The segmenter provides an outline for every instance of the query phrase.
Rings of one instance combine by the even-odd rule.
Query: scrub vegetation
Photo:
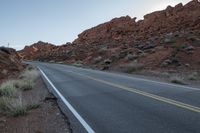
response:
[[[21,74],[17,80],[8,80],[2,84],[1,83],[0,90],[0,110],[9,115],[17,117],[18,116],[26,115],[27,114],[29,110],[39,107],[39,103],[35,103],[35,102],[27,104],[28,103],[23,102],[23,94],[22,96],[23,91],[27,91],[33,89],[34,87],[35,82],[39,75],[39,74],[35,67],[33,66],[28,66]]]

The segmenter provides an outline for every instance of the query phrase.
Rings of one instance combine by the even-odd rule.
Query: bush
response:
[[[9,114],[12,116],[16,117],[21,116],[23,116],[27,114],[28,113],[26,107],[24,106],[15,106],[17,107],[10,108]]]
[[[19,80],[18,83],[18,88],[19,88],[24,91],[29,90],[31,90],[33,88],[34,84],[35,83],[31,80]]]
[[[12,97],[16,96],[17,90],[16,92],[15,81],[11,80],[9,81],[8,81],[4,83],[0,86],[0,95],[3,96]]]
[[[39,75],[40,74],[36,71],[38,70],[26,70],[20,75],[20,79],[21,78],[25,80],[30,80],[35,81]]]
[[[144,65],[139,63],[130,63],[132,64],[128,64],[120,65],[120,67],[123,72],[130,73],[138,71],[143,69],[144,67]]]
[[[0,86],[0,109],[9,115],[17,117],[18,116],[22,116],[27,114],[29,110],[34,109],[39,107],[39,104],[37,103],[32,103],[28,105],[21,102],[23,101],[22,99],[21,90],[24,91],[32,89],[35,81],[39,75],[39,73],[31,66],[32,67],[27,67],[27,69],[20,75],[21,79],[19,80],[10,80],[4,83]]]
[[[40,105],[39,103],[33,103],[28,105],[27,106],[27,110],[30,110],[38,108]]]
[[[21,97],[17,98],[11,98],[3,96],[3,97],[0,98],[0,109],[4,111],[6,113],[12,116],[18,116],[25,115],[27,113],[26,108],[22,103]]]
[[[197,80],[198,74],[197,72],[194,72],[188,76],[188,79],[191,80]]]
[[[6,111],[10,108],[8,108],[9,101],[10,103],[10,98],[3,96],[1,97],[0,98],[0,109],[4,111]]]
[[[29,110],[35,109],[39,107],[41,105],[38,103],[33,103],[26,105],[22,103],[22,97],[20,96],[17,98],[1,97],[0,98],[0,109],[5,113],[12,116],[16,117],[21,116],[23,116],[27,114]]]
[[[172,83],[184,85],[186,83],[184,83],[182,78],[177,76],[173,77],[170,79],[171,84]]]
[[[36,67],[32,65],[28,65],[27,70],[34,70]]]
[[[127,59],[131,61],[137,59],[138,57],[138,55],[132,54],[128,54],[127,57]]]
[[[95,58],[94,58],[92,62],[92,64],[96,64],[100,62],[101,62],[102,58],[103,57],[99,56]]]
[[[77,61],[75,62],[71,65],[78,67],[82,67],[83,66],[83,62],[81,61]]]

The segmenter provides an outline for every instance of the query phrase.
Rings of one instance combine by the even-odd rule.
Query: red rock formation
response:
[[[24,68],[23,67],[23,66],[20,60],[20,58],[15,50],[13,49],[2,47],[0,47],[0,79],[7,77],[8,75],[13,73],[14,72],[19,71]]]
[[[37,50],[32,49],[34,45],[30,46],[32,50],[25,50],[29,48],[26,48],[19,53],[27,59],[48,60],[60,61],[68,63],[80,63],[104,69],[117,67],[122,64],[126,64],[134,62],[143,64],[148,69],[171,69],[176,68],[184,69],[188,67],[190,69],[200,69],[200,61],[196,58],[200,56],[200,3],[198,0],[194,0],[185,5],[179,4],[174,7],[169,6],[164,10],[151,13],[144,16],[144,20],[136,21],[136,18],[132,18],[128,16],[113,19],[110,21],[87,30],[78,35],[78,38],[72,43],[61,46],[51,46],[45,47],[44,51],[39,49],[39,45]],[[31,56],[29,56],[29,51],[31,51]]]
[[[35,57],[45,53],[47,52],[51,52],[51,49],[52,51],[55,47],[55,45],[48,43],[44,43],[46,42],[39,41],[39,42],[32,44],[34,45],[29,46],[25,46],[23,50],[19,51],[18,52],[19,55],[22,59],[27,60],[31,60],[35,58]]]
[[[171,32],[190,30],[191,29],[200,30],[200,4],[197,0],[193,0],[184,6],[181,4],[179,4],[174,7],[169,6],[165,9],[167,10],[158,11],[148,14],[144,16],[144,20],[141,20],[137,22],[135,22],[135,18],[132,19],[128,16],[114,19],[109,22],[102,24],[90,29],[83,32],[83,33],[79,34],[77,39],[73,42],[76,44],[82,44],[82,45],[86,44],[101,43],[113,41],[127,41],[131,42],[137,40],[141,40],[143,41],[152,37],[155,36]]]

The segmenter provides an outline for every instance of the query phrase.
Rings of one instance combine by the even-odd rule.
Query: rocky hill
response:
[[[0,47],[0,71],[1,69],[0,76],[0,80],[6,78],[7,76],[19,71],[23,69],[24,67],[21,62],[20,59],[20,58],[15,50],[10,48]]]
[[[200,54],[200,2],[197,0],[193,0],[185,5],[179,4],[174,7],[169,6],[164,10],[155,12],[145,15],[143,20],[136,21],[136,18],[132,18],[128,16],[117,18],[87,30],[77,36],[79,37],[72,43],[69,43],[62,46],[54,46],[52,47],[47,44],[41,46],[45,48],[40,48],[34,51],[33,45],[32,44],[31,56],[23,53],[29,53],[26,47],[26,48],[18,53],[26,59],[30,59],[47,61],[51,60],[58,61],[62,61],[66,63],[77,63],[102,69],[123,69],[128,66],[133,66],[142,67],[146,69],[161,69],[177,69],[183,70],[194,69],[198,70],[200,67],[200,62],[199,58]]]
[[[37,41],[39,42],[33,44],[30,46],[25,46],[23,50],[19,51],[18,52],[19,55],[22,59],[27,60],[31,60],[35,58],[37,56],[43,54],[48,51],[48,52],[52,52],[51,51],[55,46],[55,45],[48,43],[40,41]]]

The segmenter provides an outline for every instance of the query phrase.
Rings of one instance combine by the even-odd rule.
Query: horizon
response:
[[[61,0],[57,2],[51,0],[50,2],[46,0],[42,1],[37,0],[33,2],[22,0],[12,2],[11,0],[0,1],[0,18],[1,16],[0,29],[1,29],[0,36],[3,38],[0,41],[0,46],[7,46],[9,42],[11,48],[18,50],[23,49],[25,45],[30,45],[39,41],[51,43],[57,45],[61,45],[67,42],[71,42],[75,40],[79,34],[86,30],[96,26],[102,23],[107,22],[114,18],[128,15],[132,18],[137,17],[137,20],[141,20],[145,14],[160,10],[164,10],[169,5],[174,6],[180,3],[185,4],[192,0],[156,0],[150,2],[146,0],[136,1],[127,0],[115,2],[113,5],[114,0],[106,1],[105,0],[96,2],[89,0],[83,2],[77,1],[67,1]]]

